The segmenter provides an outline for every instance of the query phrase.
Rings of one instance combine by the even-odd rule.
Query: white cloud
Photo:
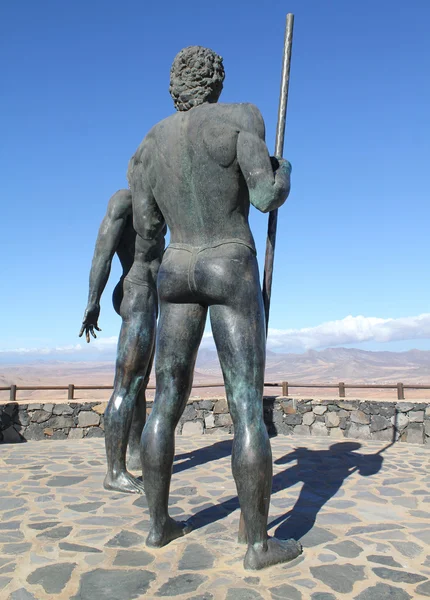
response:
[[[281,330],[269,328],[268,347],[273,350],[292,350],[296,351],[344,345],[372,341],[381,343],[402,340],[430,339],[430,313],[417,316],[394,319],[385,319],[373,317],[355,316],[348,316],[341,320],[327,322],[317,326],[309,328]]]
[[[0,357],[4,357],[8,355],[12,356],[50,356],[48,355],[54,356],[82,354],[82,358],[85,358],[85,355],[97,353],[111,352],[116,350],[118,338],[117,336],[110,336],[112,337],[92,339],[90,344],[84,343],[53,347],[26,348],[24,347],[12,349],[6,349],[0,350]]]
[[[371,341],[383,343],[401,340],[407,340],[430,339],[430,313],[417,316],[393,319],[358,316],[348,316],[341,320],[326,322],[314,327],[282,330],[269,328],[268,348],[277,351],[298,351],[353,344]],[[102,354],[111,356],[115,355],[118,337],[113,336],[105,338],[100,337],[88,344],[84,343],[57,347],[31,348],[20,348],[8,350],[0,350],[0,358],[51,356],[53,357],[70,356],[80,357],[83,359]],[[203,337],[201,347],[213,349],[214,345],[212,332],[206,332]]]
[[[95,349],[102,352],[105,351],[117,350],[116,349],[118,341],[118,336],[113,336],[105,338],[99,337],[95,340],[91,340],[90,345],[85,342],[84,347],[88,349],[91,345]]]

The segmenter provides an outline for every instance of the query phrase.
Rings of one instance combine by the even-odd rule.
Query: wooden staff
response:
[[[275,148],[275,156],[282,157],[283,153],[289,85],[294,23],[294,14],[288,13],[286,19],[286,26],[284,48],[282,72],[279,106]],[[276,236],[278,208],[269,213],[264,272],[263,285],[263,299],[265,312],[266,330],[266,337],[268,332],[271,294]]]
[[[294,14],[288,13],[286,19],[286,24],[283,59],[280,96],[279,105],[275,147],[275,156],[282,157],[283,154],[285,131],[287,106],[292,48],[294,20]],[[278,210],[276,209],[269,213],[263,284],[263,299],[265,312],[266,332],[267,338],[269,318],[271,293],[276,239],[277,218]],[[246,543],[247,539],[243,514],[241,513],[240,518],[238,540],[241,543]]]

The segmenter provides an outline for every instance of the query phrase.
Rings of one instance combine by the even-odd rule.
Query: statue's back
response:
[[[170,229],[172,241],[193,244],[197,246],[229,238],[241,239],[247,243],[254,244],[248,224],[249,202],[248,190],[237,161],[237,141],[244,113],[249,105],[231,104],[205,104],[185,112],[179,112],[164,120],[154,127],[142,144],[142,152],[147,158],[149,181],[156,201]]]

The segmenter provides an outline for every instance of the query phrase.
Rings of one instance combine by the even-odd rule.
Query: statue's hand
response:
[[[291,163],[287,160],[281,157],[277,157],[273,156],[275,157],[270,157],[271,162],[274,173],[279,169],[286,171],[291,175],[292,167]]]
[[[100,312],[100,304],[96,303],[88,305],[85,311],[82,326],[79,333],[79,337],[81,337],[85,330],[85,335],[87,343],[91,342],[90,341],[90,333],[94,338],[98,338],[93,330],[102,331],[98,326],[98,320]]]
[[[382,465],[383,459],[380,455],[370,455],[372,454],[363,456],[362,462],[359,466],[359,474],[363,476],[370,476],[374,475],[380,471]]]

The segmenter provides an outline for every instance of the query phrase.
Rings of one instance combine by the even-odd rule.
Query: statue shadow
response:
[[[226,457],[231,455],[233,441],[231,439],[227,440],[223,440],[203,448],[198,448],[187,453],[180,454],[175,456],[173,468],[173,473],[177,473],[206,463]]]
[[[327,449],[321,450],[311,450],[305,447],[300,447],[276,460],[274,464],[285,464],[296,462],[296,464],[274,475],[272,486],[272,494],[276,499],[276,493],[294,486],[299,483],[303,484],[298,497],[293,507],[269,523],[268,529],[276,528],[273,535],[281,539],[293,538],[299,539],[306,535],[314,526],[318,513],[325,504],[338,493],[346,479],[354,474],[366,477],[374,475],[380,471],[383,463],[383,458],[379,452],[374,454],[361,454],[356,451],[361,448],[361,444],[357,442],[343,442],[334,444]],[[194,529],[198,529],[223,518],[240,507],[237,496],[228,498],[216,505],[203,509],[188,520]]]
[[[288,537],[299,539],[306,535],[314,525],[318,514],[324,505],[338,493],[346,479],[354,474],[367,477],[377,474],[382,467],[383,459],[380,453],[370,454],[361,454],[356,451],[361,448],[361,444],[357,442],[344,442],[334,444],[326,450],[310,450],[305,447],[299,447],[294,451],[275,461],[275,464],[286,464],[290,462],[297,461],[295,465],[275,475],[273,479],[272,494],[303,482],[298,498],[293,507],[282,515],[271,521],[268,528],[276,527],[274,535],[282,539]]]

